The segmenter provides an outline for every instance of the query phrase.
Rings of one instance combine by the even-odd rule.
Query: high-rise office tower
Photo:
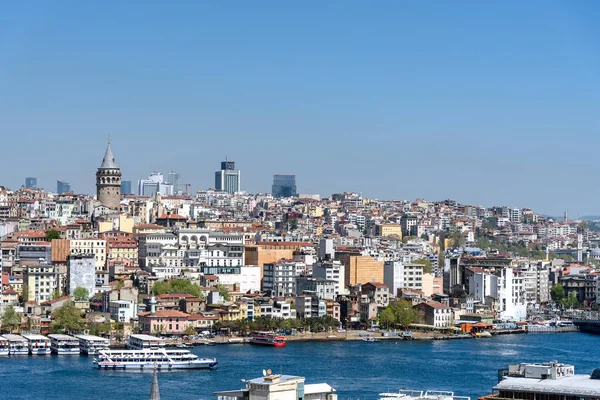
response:
[[[121,194],[132,194],[131,187],[131,181],[121,181]]]
[[[166,183],[172,185],[174,194],[178,192],[179,190],[179,186],[180,174],[173,171],[171,171],[168,175],[168,179]]]
[[[71,187],[69,183],[57,180],[57,193],[60,194],[67,193],[71,192]]]
[[[286,197],[293,197],[297,195],[296,179],[296,175],[280,175],[278,174],[273,176],[272,195],[277,198]]]
[[[138,181],[138,194],[145,196],[153,196],[160,192],[161,195],[172,196],[174,193],[174,187],[171,183],[164,182],[164,178],[162,174],[158,172],[153,172],[148,179],[143,179]]]
[[[98,169],[96,175],[97,197],[101,204],[109,209],[118,210],[120,209],[121,192],[121,171],[117,164],[112,151],[109,138],[105,154],[101,165]]]
[[[25,187],[28,188],[37,188],[37,178],[35,177],[27,177],[25,180]]]
[[[215,171],[215,189],[220,191],[224,191],[233,194],[240,191],[241,183],[241,174],[239,170],[235,170],[235,161],[222,161],[221,164],[221,170]]]

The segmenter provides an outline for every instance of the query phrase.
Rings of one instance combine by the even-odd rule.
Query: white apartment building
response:
[[[23,284],[28,286],[28,300],[30,301],[34,300],[39,303],[51,300],[53,292],[57,289],[57,273],[55,265],[44,264],[28,265],[23,273]]]
[[[110,301],[109,304],[110,318],[118,322],[129,322],[137,313],[137,304],[130,300],[117,300],[115,301]]]
[[[397,297],[398,290],[404,288],[404,264],[400,261],[386,261],[384,264],[384,284],[390,289],[390,293],[393,297]]]
[[[139,261],[140,267],[160,278],[168,278],[179,276],[183,268],[199,272],[204,266],[228,267],[242,266],[244,257],[244,236],[240,234],[233,234],[202,229],[181,229],[173,233],[154,233],[140,236],[138,246]]]
[[[86,256],[92,255],[94,256],[96,271],[100,271],[105,270],[106,260],[106,240],[102,239],[91,238],[89,239],[84,239],[70,240],[70,251],[71,255]]]
[[[218,277],[219,283],[228,286],[237,286],[239,291],[243,293],[251,292],[252,293],[260,291],[261,285],[261,272],[260,267],[256,266],[216,267],[202,267],[202,273],[210,275],[215,275]]]
[[[263,290],[271,292],[271,296],[288,297],[295,293],[296,293],[296,263],[292,262],[288,262],[284,260],[281,260],[274,263],[263,264]]]
[[[313,266],[312,275],[314,277],[322,278],[331,281],[335,281],[334,288],[334,293],[336,297],[340,294],[343,294],[345,291],[344,285],[345,281],[345,268],[343,264],[337,260],[332,261],[319,263]]]
[[[526,318],[526,307],[527,303],[526,298],[525,280],[521,271],[516,271],[511,268],[506,268],[495,271],[486,271],[479,268],[467,268],[469,294],[476,301],[487,304],[489,298],[497,300],[497,308],[498,317],[503,320],[514,320],[518,321]]]

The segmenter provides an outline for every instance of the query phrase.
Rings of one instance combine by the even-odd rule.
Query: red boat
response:
[[[281,335],[277,335],[272,332],[261,331],[257,332],[254,332],[251,338],[250,344],[263,345],[277,347],[285,347],[286,345],[285,337]]]

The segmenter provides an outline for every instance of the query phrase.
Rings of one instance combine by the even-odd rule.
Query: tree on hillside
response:
[[[54,332],[79,333],[85,327],[85,322],[81,315],[81,310],[77,308],[71,303],[68,303],[56,309],[54,313],[54,319],[52,325],[52,329]]]
[[[561,302],[564,298],[564,288],[560,285],[556,285],[551,288],[551,290],[550,294],[553,301],[557,302]]]
[[[29,301],[29,285],[24,284],[22,287],[21,292],[21,299],[23,303],[27,303],[25,302]]]
[[[73,293],[73,297],[74,296],[76,301],[88,301],[90,297],[90,294],[88,290],[89,289],[79,286],[77,287],[76,287]]]
[[[21,316],[16,311],[12,305],[8,305],[5,309],[1,320],[2,330],[12,333],[14,329],[20,325],[21,321]]]
[[[432,273],[432,265],[431,261],[427,258],[423,258],[415,261],[414,262],[414,263],[423,265],[423,273]]]
[[[230,293],[228,289],[223,285],[222,284],[218,284],[216,287],[221,297],[223,297],[224,300],[227,301],[230,299]]]
[[[454,248],[459,248],[464,246],[466,241],[464,237],[461,232],[455,231],[450,237],[451,240]]]
[[[200,286],[194,283],[187,279],[181,278],[175,278],[169,281],[159,281],[155,283],[152,287],[152,294],[157,295],[168,293],[186,293],[196,297],[203,298],[202,290],[201,290]]]
[[[53,229],[51,229],[46,232],[46,238],[45,236],[46,241],[50,242],[54,239],[60,239],[60,234],[57,230]]]

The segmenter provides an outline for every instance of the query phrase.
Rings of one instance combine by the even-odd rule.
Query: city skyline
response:
[[[0,171],[0,183],[16,190],[28,175],[37,177],[39,187],[52,188],[57,180],[69,182],[75,191],[94,194],[94,176],[106,137],[111,134],[125,180],[136,182],[152,171],[178,171],[193,191],[213,187],[214,169],[226,154],[235,160],[244,177],[243,190],[269,193],[273,174],[297,174],[299,192],[328,194],[350,190],[380,199],[452,199],[471,204],[530,207],[544,214],[561,215],[565,208],[572,215],[599,214],[594,199],[600,195],[600,189],[589,183],[597,168],[595,150],[600,141],[595,105],[599,102],[597,22],[600,10],[595,2],[562,3],[490,4],[453,3],[452,7],[385,2],[375,6],[353,3],[333,3],[317,7],[272,3],[224,9],[203,3],[173,6],[120,4],[117,12],[79,3],[63,9],[48,3],[11,4],[3,10],[1,29],[0,108],[6,148],[21,149],[24,137],[30,138],[29,157],[17,174]],[[4,154],[5,165],[18,165],[23,160],[17,151]]]

